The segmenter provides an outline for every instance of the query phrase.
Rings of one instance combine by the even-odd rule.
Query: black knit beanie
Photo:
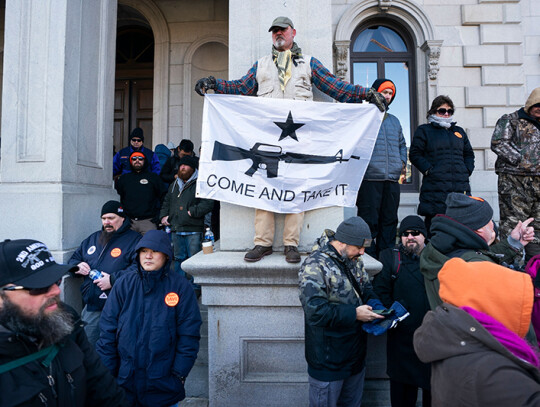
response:
[[[131,139],[135,137],[140,138],[144,143],[144,138],[143,131],[141,128],[137,127],[138,128],[134,128],[129,137],[129,141],[131,141]]]
[[[357,217],[352,217],[343,221],[338,227],[335,234],[335,239],[343,243],[350,245],[369,247],[365,244],[365,239],[372,239],[371,233],[369,227],[365,221],[361,217],[355,216]]]
[[[418,231],[422,233],[427,238],[427,232],[424,221],[420,217],[416,215],[409,215],[402,220],[400,224],[399,231],[400,237],[403,232],[408,231]]]
[[[445,214],[449,217],[473,230],[477,230],[488,224],[493,219],[493,210],[487,201],[481,198],[468,196],[463,194],[453,192],[448,194],[446,201],[447,208]]]
[[[189,156],[183,156],[178,162],[178,168],[182,165],[187,165],[193,168],[194,170],[198,168],[198,161],[199,161],[197,157]]]
[[[108,213],[112,213],[122,217],[125,218],[126,216],[120,202],[114,200],[110,200],[103,205],[101,212],[101,216]]]

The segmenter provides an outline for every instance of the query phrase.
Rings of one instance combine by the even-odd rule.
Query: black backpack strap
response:
[[[397,279],[400,267],[401,267],[401,256],[400,251],[397,247],[393,249],[394,259],[392,273],[392,278],[393,280]]]

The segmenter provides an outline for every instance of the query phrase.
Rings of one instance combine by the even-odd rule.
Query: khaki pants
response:
[[[274,212],[256,209],[255,216],[255,233],[254,244],[269,247],[273,245],[275,230]],[[283,244],[286,246],[298,246],[299,242],[300,231],[303,223],[304,213],[299,213],[297,214],[286,214],[285,218],[283,236]]]
[[[132,224],[131,226],[131,230],[133,230],[143,235],[148,231],[151,230],[156,230],[157,226],[150,220],[152,219],[144,219],[142,220],[131,220]]]

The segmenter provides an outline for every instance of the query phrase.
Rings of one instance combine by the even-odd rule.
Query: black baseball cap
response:
[[[46,245],[39,241],[27,239],[19,239],[17,240],[6,240],[0,243],[0,287],[9,284],[15,284],[30,288],[40,288],[49,287],[60,279],[65,274],[70,271],[76,271],[79,266],[65,265],[57,264]]]

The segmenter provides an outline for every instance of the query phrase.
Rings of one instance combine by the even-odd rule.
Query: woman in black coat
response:
[[[469,178],[474,169],[474,153],[466,132],[453,121],[454,105],[451,99],[447,96],[437,96],[433,101],[430,109],[427,114],[428,124],[420,125],[415,132],[411,145],[409,155],[411,163],[424,175],[420,192],[420,202],[417,214],[425,216],[425,222],[429,234],[432,218],[437,214],[444,214],[446,209],[445,201],[449,192],[465,193],[470,196],[470,189]]]

